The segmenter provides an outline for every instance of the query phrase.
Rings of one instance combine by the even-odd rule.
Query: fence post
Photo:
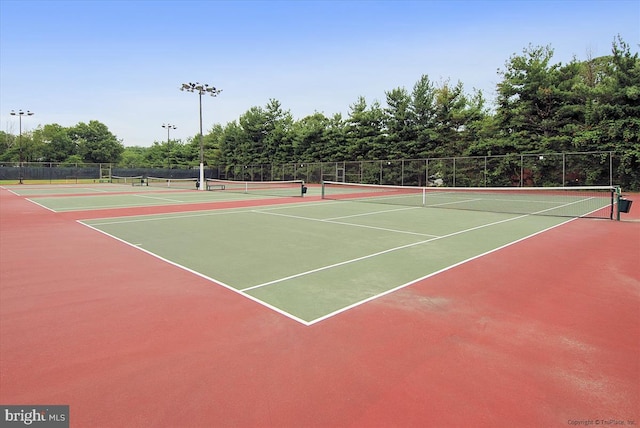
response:
[[[453,187],[456,187],[456,157],[453,157]]]
[[[487,187],[487,156],[484,156],[484,187]]]
[[[609,154],[609,175],[610,181],[609,185],[612,186],[613,186],[613,163],[612,159],[613,155],[613,152],[610,151]]]
[[[426,164],[425,177],[425,187],[427,187],[429,182],[429,158],[425,159]]]

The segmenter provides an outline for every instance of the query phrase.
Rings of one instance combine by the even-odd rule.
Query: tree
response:
[[[91,163],[116,163],[120,160],[124,147],[108,129],[106,125],[94,120],[86,124],[82,122],[69,129],[69,135],[72,140],[77,146],[78,153],[82,158],[84,162]]]
[[[407,156],[411,157],[410,153],[415,146],[417,138],[417,131],[416,122],[411,107],[412,100],[408,92],[405,88],[397,88],[386,93],[387,108],[384,110],[385,114],[385,123],[388,134],[388,152],[386,157],[390,159],[400,159]]]
[[[312,115],[304,117],[300,120],[295,122],[292,127],[294,156],[295,159],[302,162],[313,162],[320,161],[325,158],[326,147],[330,143],[327,134],[330,126],[329,121],[322,113],[317,112]]]
[[[408,143],[406,156],[410,158],[427,157],[432,155],[436,147],[437,143],[435,129],[436,105],[435,101],[436,97],[435,89],[427,75],[422,75],[413,87],[410,108],[412,121],[415,128],[416,140],[414,144]]]
[[[273,154],[267,163],[284,163],[293,161],[294,150],[294,146],[292,130],[294,120],[290,112],[283,110],[280,102],[271,98],[264,111],[266,121],[264,125],[265,139],[264,141],[267,152]]]
[[[69,129],[57,124],[49,124],[34,131],[34,138],[42,142],[43,144],[43,150],[44,160],[48,162],[62,162],[70,156],[76,154],[76,146],[69,134]]]
[[[612,55],[610,59],[610,78],[604,82],[605,88],[602,92],[597,108],[597,116],[601,119],[598,123],[600,146],[614,148],[620,157],[618,172],[621,185],[630,188],[640,188],[640,60],[637,52],[632,54],[628,45],[618,36],[614,41],[612,47]]]
[[[350,159],[357,160],[362,160],[383,159],[387,157],[387,152],[386,135],[384,125],[384,114],[379,102],[374,101],[369,108],[364,97],[359,97],[357,101],[350,106],[349,118],[347,120],[346,130],[347,146],[349,151]]]
[[[235,154],[236,149],[244,139],[244,131],[236,121],[226,123],[228,124],[222,128],[222,132],[218,139],[218,149],[214,154],[213,163],[219,165],[232,165],[237,164]]]
[[[146,147],[132,146],[134,147],[126,147],[123,152],[120,160],[118,165],[126,168],[145,167],[151,167],[152,165],[148,164],[145,158],[145,154],[149,151]]]
[[[0,161],[11,161],[19,162],[19,156],[17,138],[18,137],[0,130]]]
[[[461,156],[469,145],[478,138],[480,131],[477,124],[481,123],[485,114],[484,107],[484,99],[481,92],[476,92],[471,99],[465,94],[462,82],[458,82],[454,87],[447,82],[444,82],[439,88],[435,89],[435,99],[434,136],[438,144],[434,151],[438,156],[445,157]]]
[[[549,47],[534,47],[530,46],[520,55],[513,55],[505,65],[505,70],[499,72],[503,79],[498,85],[497,116],[501,142],[504,153],[538,152],[545,149],[545,140],[557,132],[557,124],[554,120],[554,115],[559,105],[555,94],[559,65],[549,65],[554,51]]]

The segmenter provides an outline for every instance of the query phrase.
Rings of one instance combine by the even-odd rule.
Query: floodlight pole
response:
[[[173,129],[177,129],[177,126],[169,124],[163,124],[162,127],[167,129],[167,142],[169,145],[170,141],[170,130]]]
[[[168,124],[163,124],[162,127],[167,129],[167,150],[170,150],[170,130],[172,129],[176,129],[178,128],[174,125],[170,124],[166,123]],[[171,156],[169,152],[168,155],[168,168],[171,169]]]
[[[10,113],[10,115],[19,117],[19,184],[23,184],[23,162],[22,141],[22,128],[21,124],[22,116],[24,115],[31,116],[35,114],[28,110],[25,112],[21,109],[16,113],[13,109]]]
[[[208,94],[213,97],[217,96],[222,91],[207,84],[202,84],[197,82],[195,83],[183,83],[180,89],[182,91],[197,92],[199,96],[199,114],[200,130],[199,134],[200,152],[200,159],[199,190],[206,190],[204,175],[204,156],[203,137],[202,122],[203,124],[202,115],[202,94]]]

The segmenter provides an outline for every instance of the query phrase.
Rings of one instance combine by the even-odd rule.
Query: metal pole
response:
[[[453,161],[453,187],[456,187],[456,159],[454,156]]]
[[[610,151],[609,154],[609,177],[610,181],[608,185],[613,186],[613,152]]]
[[[203,135],[202,102],[202,94],[208,94],[214,97],[218,95],[221,91],[221,90],[207,84],[202,84],[198,82],[195,83],[183,83],[180,89],[183,91],[196,92],[197,90],[199,97],[199,141],[200,145],[199,186],[199,190],[206,190],[204,179],[204,158]]]
[[[429,161],[428,157],[425,161],[425,167],[426,165],[425,174],[425,186],[429,186]]]
[[[22,138],[21,133],[22,135],[21,125],[22,111],[20,111],[19,114],[19,184],[23,184],[23,163],[22,144]]]
[[[487,166],[487,156],[485,156],[484,159],[484,187],[488,186],[487,185],[487,173],[488,175]]]
[[[163,124],[162,127],[167,129],[167,150],[170,150],[170,130],[172,129],[176,129],[178,128],[174,125],[167,123],[168,124]],[[171,156],[169,152],[167,156],[168,166],[170,170],[171,168]]]
[[[28,110],[25,112],[22,110],[20,110],[16,113],[13,109],[10,114],[10,115],[19,117],[19,184],[23,184],[23,162],[22,139],[22,129],[21,122],[22,116],[26,114],[28,116],[34,115],[34,113]]]
[[[203,137],[203,133],[202,126],[203,122],[202,115],[202,87],[199,91],[199,107],[200,129],[199,139],[200,147],[200,154],[199,177],[199,184],[200,182],[199,190],[205,190],[204,179],[204,160]]]

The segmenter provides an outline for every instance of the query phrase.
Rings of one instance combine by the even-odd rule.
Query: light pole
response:
[[[173,129],[177,129],[177,126],[169,124],[163,124],[162,127],[167,129],[167,143],[171,142],[170,141],[170,130]]]
[[[183,83],[180,89],[181,91],[196,92],[199,94],[199,106],[200,128],[199,136],[200,148],[200,165],[199,184],[200,182],[199,190],[205,190],[206,188],[204,181],[204,150],[203,143],[202,120],[202,95],[207,94],[213,97],[217,96],[222,91],[207,84],[202,84],[197,82],[195,83]]]
[[[162,127],[167,129],[167,150],[170,150],[170,146],[169,148],[170,142],[170,130],[172,129],[176,129],[178,128],[174,125],[168,124],[163,124]],[[170,152],[168,155],[168,159],[169,169],[171,169],[171,165]]]
[[[23,169],[22,171],[23,166],[22,143],[22,136],[21,138],[22,130],[21,121],[23,115],[31,116],[35,114],[28,110],[25,112],[21,109],[16,113],[13,109],[10,113],[10,115],[19,117],[19,183],[23,185]]]

